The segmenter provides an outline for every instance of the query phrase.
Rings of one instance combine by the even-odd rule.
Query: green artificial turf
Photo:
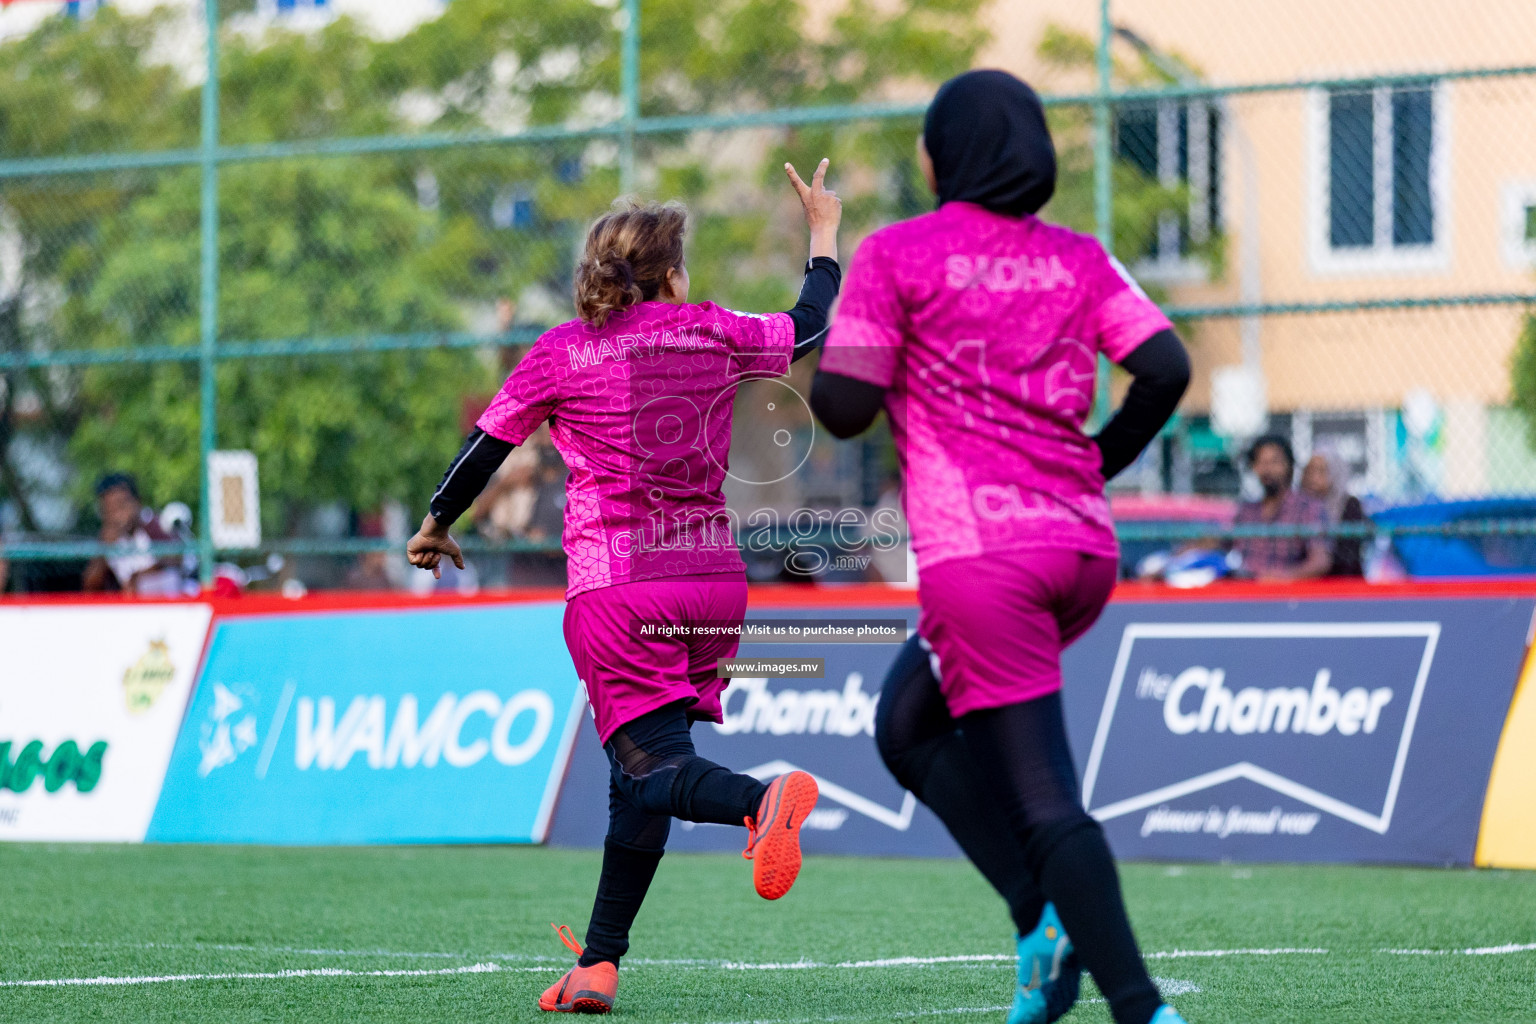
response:
[[[0,981],[307,971],[444,971],[483,963],[499,969],[480,973],[175,980],[135,984],[0,988],[0,1021],[536,1021],[535,997],[570,962],[548,922],[584,927],[598,867],[595,853],[519,848],[307,849],[0,845]],[[1536,949],[1479,954],[1402,955],[1386,949],[1459,950],[1536,943],[1536,874],[1310,866],[1126,865],[1122,872],[1134,922],[1147,952],[1298,949],[1327,951],[1152,958],[1151,973],[1183,992],[1171,1000],[1192,1024],[1294,1022],[1338,1024],[1536,1022]],[[999,961],[847,966],[884,958],[1007,955],[1013,947],[1001,905],[970,867],[960,862],[811,858],[794,892],[775,905],[754,897],[748,864],[731,856],[671,855],[665,860],[635,932],[614,1019],[652,1022],[997,1021],[1011,996],[1012,967]],[[1109,1020],[1104,1004],[1084,1001],[1066,1020],[1075,1024]]]

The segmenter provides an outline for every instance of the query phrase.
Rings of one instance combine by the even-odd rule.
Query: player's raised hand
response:
[[[432,571],[435,578],[441,578],[441,560],[445,555],[462,571],[465,567],[460,547],[451,537],[445,527],[441,525],[429,514],[417,534],[411,538],[407,545],[407,555],[409,563],[419,568]]]
[[[785,170],[802,203],[806,221],[811,233],[811,257],[826,256],[836,259],[836,234],[841,218],[841,201],[834,191],[827,189],[824,183],[830,160],[824,158],[819,163],[808,186],[799,175],[791,163],[785,163]]]

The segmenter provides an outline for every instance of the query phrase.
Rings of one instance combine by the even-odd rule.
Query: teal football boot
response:
[[[1018,961],[1018,981],[1013,1004],[1005,1024],[1048,1024],[1066,1014],[1076,1002],[1080,987],[1080,967],[1072,945],[1052,903],[1046,903],[1037,926],[1027,935],[1017,937]],[[1168,1024],[1160,1020],[1155,1024]]]

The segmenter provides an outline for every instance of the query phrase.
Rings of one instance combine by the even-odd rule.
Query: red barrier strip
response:
[[[0,599],[0,607],[27,605],[50,606],[193,602],[211,604],[217,617],[276,614],[381,610],[418,610],[564,600],[561,587],[486,589],[469,595],[440,591],[422,597],[401,591],[354,592],[325,590],[293,600],[274,593],[256,593],[233,598],[219,597],[176,599],[135,598],[117,595],[58,594],[12,595]],[[1375,584],[1356,579],[1330,579],[1291,583],[1262,583],[1250,581],[1223,581],[1202,588],[1178,589],[1156,584],[1129,582],[1118,584],[1112,600],[1119,602],[1326,600],[1388,600],[1408,598],[1463,598],[1536,597],[1536,578],[1417,581]],[[783,608],[845,607],[913,607],[918,603],[916,590],[879,584],[809,585],[760,584],[750,586],[751,606]]]

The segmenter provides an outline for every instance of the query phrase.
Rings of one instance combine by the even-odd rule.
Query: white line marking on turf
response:
[[[471,965],[434,969],[357,970],[344,968],[287,969],[278,971],[0,980],[0,988],[83,986],[120,986],[193,981],[248,980],[287,980],[314,977],[388,977],[441,976],[495,972],[529,973],[551,971],[549,966],[509,967],[497,962],[478,962]],[[857,969],[899,967],[926,967],[943,965],[1011,967],[1016,959],[1005,953],[923,957],[909,956],[859,961],[756,963],[692,959],[631,959],[627,966],[674,966],[703,969],[779,971],[817,969]],[[58,943],[62,946],[86,945],[146,949],[187,949],[286,954],[506,960],[546,964],[567,962],[565,958],[523,954],[465,954],[444,952],[315,949],[228,944],[96,943]],[[1154,951],[1143,954],[1146,959],[1215,958],[1239,956],[1330,955],[1330,950],[1322,948],[1250,948],[1238,949]],[[1404,949],[1378,949],[1370,952],[1391,955],[1504,955],[1536,951],[1536,943],[1509,944],[1448,950]],[[1167,997],[1201,991],[1194,983],[1173,979],[1154,979]],[[949,1010],[893,1014],[897,1017],[992,1012],[992,1008],[957,1008]],[[842,1020],[834,1016],[771,1022],[777,1024]],[[766,1022],[728,1022],[724,1024],[771,1024]]]
[[[561,963],[569,960],[568,956],[509,953],[430,952],[378,949],[343,949],[208,943],[115,943],[93,942],[89,943],[60,943],[60,945],[99,948],[179,950],[322,956],[368,957],[422,959],[506,960],[511,961]]]
[[[272,972],[235,972],[221,973],[15,980],[0,981],[0,988],[43,987],[117,987],[180,982],[247,980],[286,980],[341,977],[368,978],[414,977],[539,971],[543,968],[510,968],[490,962],[452,968],[432,969],[359,971],[340,968],[295,969]],[[996,1006],[917,1011],[900,1011],[887,1014],[893,1019],[910,1019],[954,1015],[1004,1012],[1008,1006]],[[1175,979],[1154,978],[1164,997],[1201,992],[1200,987],[1192,982]],[[726,1024],[816,1024],[863,1018],[859,1017],[839,1016],[730,1022]]]
[[[1536,951],[1536,943],[1526,943],[1522,944],[1506,944],[1498,946],[1479,947],[1449,950],[1417,949],[1383,949],[1376,952],[1398,955],[1461,955],[1476,956],[1499,955]]]
[[[1016,962],[1016,954],[980,954],[971,955],[924,957],[905,956],[901,957],[839,963],[833,966],[840,968],[862,968],[931,965],[949,963],[976,963],[1005,962],[1011,965]]]
[[[963,1007],[917,1011],[897,1011],[886,1014],[890,1019],[904,1020],[943,1016],[1006,1012],[1012,1007],[1004,1005],[983,1007]],[[711,1024],[836,1024],[836,1022],[868,1019],[867,1015],[835,1015],[814,1017],[758,1019],[717,1022]],[[1165,998],[1199,993],[1203,990],[1193,982],[1177,979],[1152,978]],[[1079,999],[1078,1005],[1101,1004],[1105,1002],[1102,998]]]
[[[267,954],[424,959],[453,959],[558,964],[570,960],[565,956],[503,952],[406,951],[382,949],[351,949],[206,943],[63,943],[58,946],[133,949],[191,950]],[[966,954],[934,956],[903,956],[862,960],[834,961],[750,962],[701,958],[626,958],[625,966],[675,966],[745,971],[780,971],[818,969],[867,969],[891,967],[920,967],[946,965],[1010,965],[1016,961],[1012,954]],[[1329,955],[1336,951],[1318,947],[1282,947],[1152,951],[1144,953],[1145,959],[1223,958],[1236,956]],[[1536,951],[1536,942],[1455,949],[1424,949],[1390,948],[1371,950],[1377,954],[1430,956],[1451,955],[1487,956],[1513,954]]]
[[[790,1018],[757,1018],[732,1021],[712,1022],[712,1024],[818,1024],[854,1020],[868,1020],[867,1014]],[[1004,1005],[984,1007],[963,1007],[920,1011],[890,1012],[884,1015],[892,1019],[913,1019],[926,1017],[1003,1012],[1007,1011],[1012,1007]]]
[[[544,968],[509,968],[493,963],[478,963],[473,965],[439,969],[393,970],[360,971],[340,968],[297,969],[272,972],[243,972],[167,975],[15,980],[0,981],[0,987],[127,986],[174,982],[238,980],[285,980],[316,977],[401,977],[454,975],[516,971],[536,971]]]
[[[741,971],[781,971],[823,969],[869,969],[893,967],[921,967],[947,965],[1012,966],[1016,961],[1015,954],[971,954],[922,957],[908,956],[852,961],[747,962],[694,958],[626,958],[625,967],[673,966]],[[568,962],[570,957],[533,954],[362,950],[204,943],[94,943],[80,944],[94,947],[264,953],[313,956],[388,957],[422,959],[456,959],[559,964]],[[1164,954],[1151,953],[1146,956],[1201,956],[1236,955],[1246,952],[1286,952],[1231,950]]]
[[[486,960],[559,964],[569,962],[570,957],[538,954],[430,951],[402,951],[382,949],[345,949],[210,943],[167,943],[63,942],[55,945],[72,948],[183,950],[317,956],[372,957],[387,958]],[[722,962],[716,959],[664,959],[631,957],[626,959],[626,964],[720,967]]]
[[[911,956],[859,961],[825,962],[806,960],[787,962],[754,963],[730,961],[717,962],[717,966],[727,970],[757,970],[770,971],[820,969],[855,969],[906,966],[928,966],[944,964],[999,963],[1013,964],[1016,960],[1015,955],[1001,954],[977,954],[924,957]]]
[[[625,967],[670,966],[741,971],[786,971],[824,969],[874,969],[892,967],[923,967],[949,965],[1010,966],[1016,961],[1013,954],[977,954],[930,956],[903,956],[862,960],[828,961],[749,962],[700,958],[626,958]],[[58,943],[63,946],[141,949],[187,950],[299,955],[423,959],[453,959],[553,964],[568,963],[569,957],[540,954],[321,948],[204,943],[150,943]],[[1144,953],[1144,959],[1166,959],[1330,955],[1335,952],[1326,948],[1282,947],[1152,951]],[[1536,951],[1536,942],[1449,950],[1415,949],[1379,949],[1368,952],[1396,955],[1498,955]]]
[[[1330,950],[1322,948],[1274,948],[1268,949],[1178,950],[1143,953],[1144,959],[1209,958],[1236,956],[1316,955],[1328,955]]]

